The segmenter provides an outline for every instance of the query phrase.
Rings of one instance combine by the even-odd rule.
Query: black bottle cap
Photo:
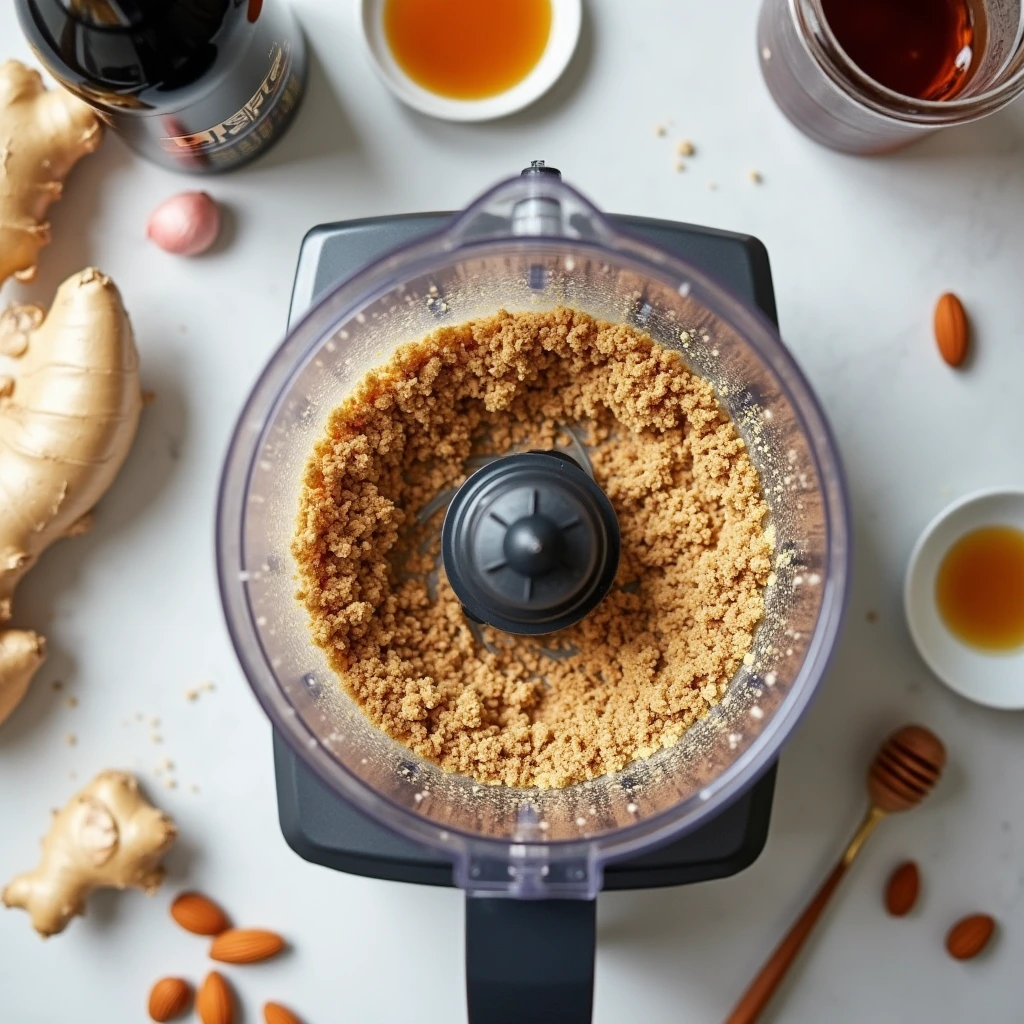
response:
[[[442,557],[447,577],[469,617],[510,633],[526,635],[548,634],[578,622],[604,599],[614,579],[621,551],[617,519],[607,496],[573,459],[563,453],[532,451],[505,456],[477,471],[463,484],[449,504],[442,530]]]

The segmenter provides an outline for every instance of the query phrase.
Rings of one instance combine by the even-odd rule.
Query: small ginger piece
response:
[[[62,89],[46,90],[38,72],[14,60],[0,64],[0,285],[11,275],[24,282],[35,276],[38,253],[50,240],[50,227],[45,218],[48,206],[61,197],[64,179],[78,160],[96,149],[102,140],[102,124],[87,104]]]
[[[178,835],[173,822],[143,797],[136,780],[129,772],[103,771],[57,814],[43,842],[43,856],[37,869],[16,876],[1,893],[4,906],[27,909],[35,929],[44,938],[62,931],[73,917],[84,914],[86,897],[97,887],[138,888],[152,895],[163,881],[162,859]]]
[[[12,365],[9,387],[0,390],[0,626],[10,618],[13,593],[17,583],[49,545],[62,536],[73,536],[88,528],[90,511],[114,480],[132,445],[142,405],[137,356],[132,330],[115,284],[96,269],[88,269],[70,277],[59,288],[48,314],[36,306],[12,305],[0,317],[0,351]],[[0,723],[6,718],[28,687],[25,637],[17,641],[0,628],[0,695],[19,695],[13,701],[0,696]],[[3,658],[3,651],[21,650],[19,660]]]
[[[4,721],[21,701],[35,672],[45,659],[45,640],[33,631],[13,630],[0,631],[0,722]]]

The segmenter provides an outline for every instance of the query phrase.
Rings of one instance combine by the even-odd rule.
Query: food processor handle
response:
[[[592,1014],[596,929],[596,899],[545,899],[527,900],[481,895],[466,895],[466,975],[469,1024],[591,1024]]]

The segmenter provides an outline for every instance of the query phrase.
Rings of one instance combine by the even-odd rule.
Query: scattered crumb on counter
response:
[[[155,402],[157,396],[155,391],[148,389],[143,389],[141,395],[142,403],[144,407],[149,405]]]
[[[151,742],[155,744],[159,744],[163,742],[163,739],[161,735],[154,732],[151,736]]]
[[[752,184],[763,184],[763,176],[759,171],[752,169],[748,173],[748,178]]]
[[[187,690],[186,689],[185,694],[186,700],[194,702],[198,699],[199,695],[199,691],[195,688],[191,688]]]
[[[77,743],[77,737],[75,733],[68,733],[66,737],[66,744],[69,746],[75,746]]]
[[[696,153],[696,149],[694,145],[690,140],[685,139],[679,141],[676,146],[676,153],[681,156],[692,156]]]
[[[708,189],[711,191],[716,191],[718,188],[718,183],[711,179],[708,183]]]
[[[66,706],[73,709],[78,706],[78,701],[77,697],[73,696],[68,696],[65,701]]]
[[[51,689],[56,692],[62,691],[63,687],[63,683],[60,681],[54,681],[51,685]]]
[[[878,621],[878,613],[873,610],[869,610],[866,614],[866,618],[867,622],[873,624]]]
[[[686,170],[686,165],[684,161],[680,160],[676,160],[675,163],[674,168],[677,173],[682,172]]]
[[[666,136],[668,130],[666,124],[657,124],[654,130],[656,137],[662,137]]]

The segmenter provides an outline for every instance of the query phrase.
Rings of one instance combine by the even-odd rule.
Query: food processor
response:
[[[462,212],[373,219],[313,228],[302,244],[287,337],[265,368],[242,411],[226,458],[217,511],[217,557],[221,596],[231,637],[246,676],[273,724],[280,817],[287,841],[303,856],[343,871],[410,882],[455,885],[465,890],[467,995],[470,1024],[586,1024],[592,1011],[596,896],[601,889],[679,884],[732,874],[755,860],[766,838],[776,757],[823,676],[841,624],[850,564],[850,528],[845,487],[834,442],[817,400],[777,334],[767,253],[755,239],[687,225],[604,215],[540,161],[490,190]],[[330,413],[369,370],[439,326],[508,310],[547,310],[560,304],[637,328],[680,354],[693,371],[710,381],[735,424],[761,477],[775,553],[764,617],[725,697],[675,744],[607,776],[557,790],[485,786],[427,762],[374,727],[344,690],[309,631],[291,551],[303,471]],[[494,462],[554,485],[560,462],[597,535],[607,529],[601,563],[573,593],[573,616],[599,601],[616,540],[600,500],[585,484],[586,454],[580,451],[511,454]],[[444,528],[466,562],[479,538],[456,523],[483,501],[471,474],[456,494],[437,497],[449,504]],[[473,603],[482,591],[458,590],[470,621],[489,618]],[[557,608],[535,634],[559,627]],[[493,624],[524,633],[520,618]]]

